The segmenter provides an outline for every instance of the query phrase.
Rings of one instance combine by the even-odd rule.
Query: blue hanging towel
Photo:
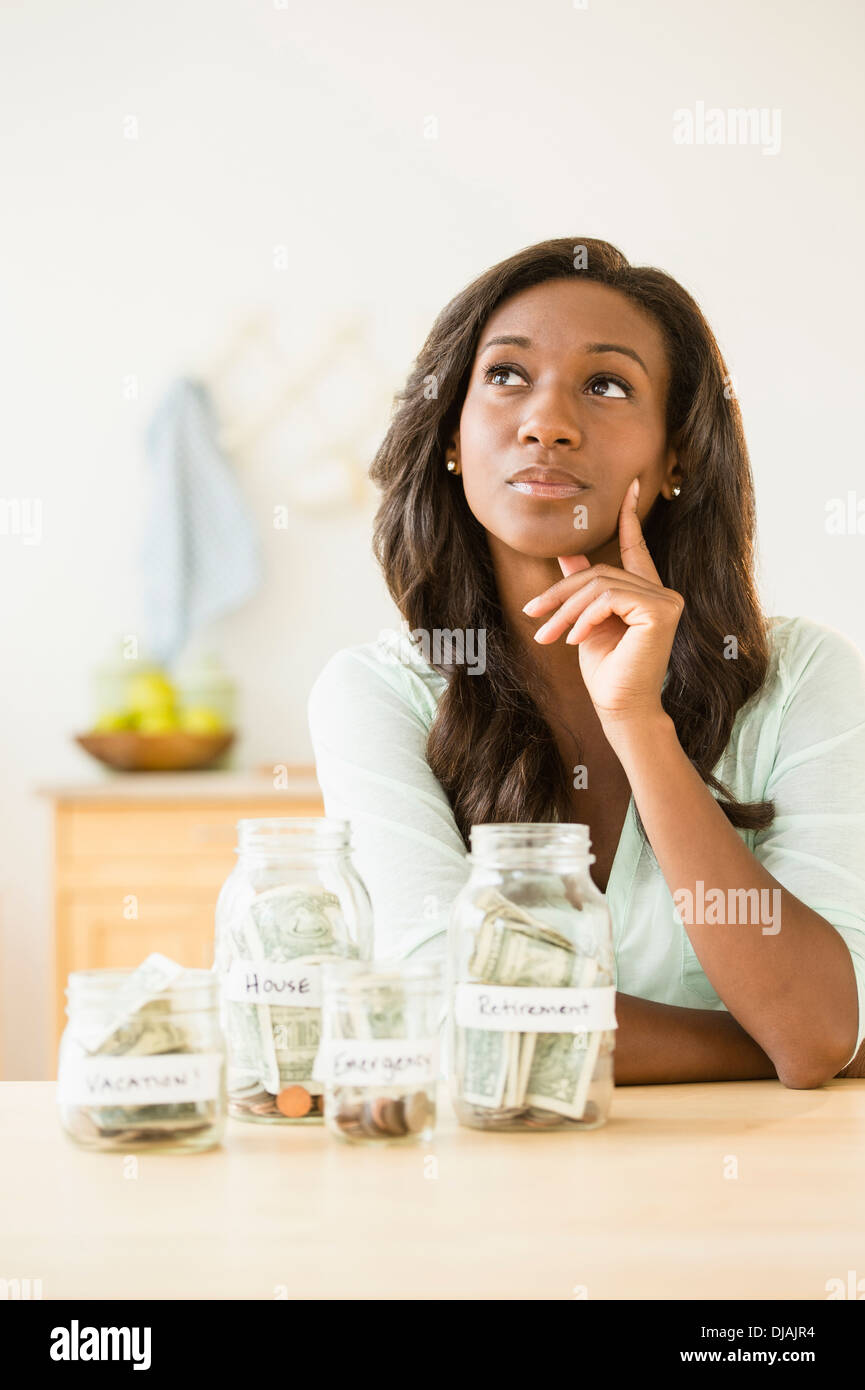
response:
[[[180,378],[168,390],[147,427],[146,448],[152,475],[153,495],[141,552],[148,647],[163,665],[173,661],[193,633],[250,599],[261,583],[261,559],[254,523],[231,466],[218,445],[218,427],[209,392],[201,382]]]

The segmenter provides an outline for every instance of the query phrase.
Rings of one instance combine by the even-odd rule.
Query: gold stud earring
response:
[[[456,459],[447,460],[447,469],[452,472],[456,471],[457,467]]]

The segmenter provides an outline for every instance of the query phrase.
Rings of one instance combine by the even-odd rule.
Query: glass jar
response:
[[[332,958],[369,958],[372,946],[372,915],[368,893],[350,858],[350,824],[345,820],[283,818],[239,821],[238,863],[224,884],[217,903],[215,967],[221,982],[221,1013],[228,1046],[228,1113],[235,1118],[264,1123],[321,1122],[323,1085],[311,1075],[321,1036],[321,963]]]
[[[500,1130],[593,1129],[607,1119],[614,1085],[615,969],[610,915],[604,897],[591,880],[589,827],[573,823],[483,824],[471,828],[470,876],[454,902],[449,929],[449,987],[448,1070],[452,1100],[460,1124],[476,1128]]]
[[[61,1123],[67,1135],[82,1148],[102,1150],[198,1151],[218,1145],[224,1135],[226,1064],[224,1040],[219,1026],[217,982],[211,971],[174,966],[169,979],[159,978],[154,986],[139,987],[148,963],[140,969],[98,969],[70,973],[66,992],[68,1023],[60,1042],[57,1093]]]
[[[439,1031],[442,1017],[443,981],[441,965],[433,960],[394,960],[373,963],[356,961],[325,965],[323,975],[322,1041],[315,1072],[325,1080],[325,1121],[330,1132],[343,1140],[368,1144],[426,1142],[431,1138],[435,1123],[437,1086],[439,1075]]]

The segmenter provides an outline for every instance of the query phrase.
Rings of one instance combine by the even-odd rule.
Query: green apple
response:
[[[161,671],[153,669],[135,675],[130,678],[127,689],[127,703],[131,712],[140,716],[170,712],[175,708],[176,697],[173,685]]]
[[[225,732],[225,721],[219,712],[207,706],[192,706],[181,712],[181,726],[185,732],[197,734],[219,734]]]

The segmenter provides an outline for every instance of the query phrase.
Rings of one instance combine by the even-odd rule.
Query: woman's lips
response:
[[[586,489],[582,485],[576,482],[556,482],[533,480],[514,480],[506,484],[515,490],[525,495],[543,498],[566,498],[574,496]]]

